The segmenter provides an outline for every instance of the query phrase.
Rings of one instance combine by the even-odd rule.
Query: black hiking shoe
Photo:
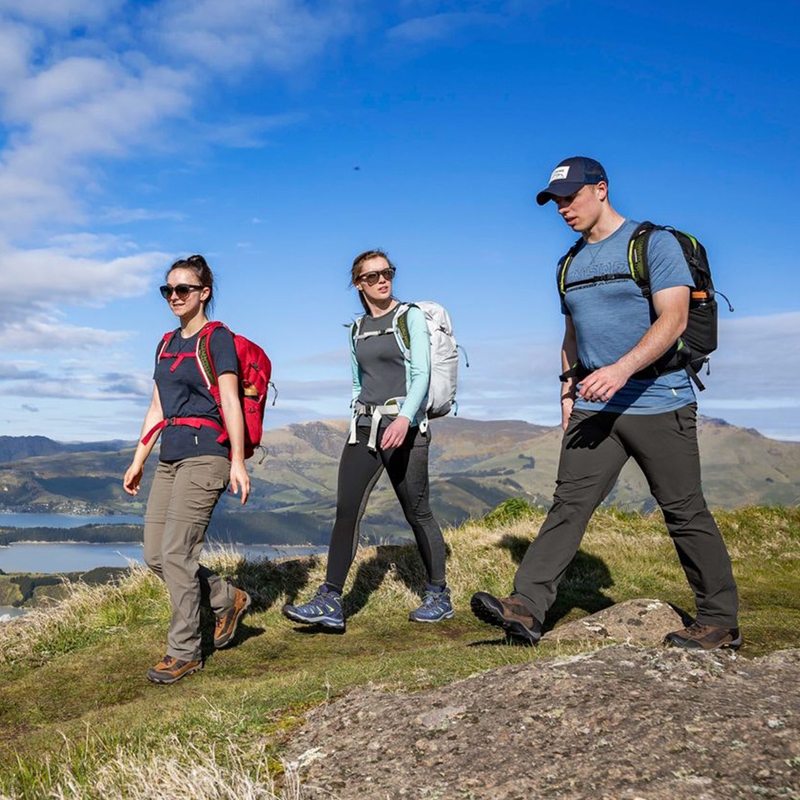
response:
[[[717,649],[727,649],[738,650],[743,643],[743,639],[738,628],[731,629],[722,627],[701,624],[696,621],[686,628],[667,634],[664,641],[666,645],[687,649],[707,651]]]
[[[494,626],[503,628],[509,637],[530,646],[537,644],[542,634],[542,625],[520,601],[513,597],[497,598],[485,592],[477,592],[471,599],[471,609],[476,617],[482,621]]]

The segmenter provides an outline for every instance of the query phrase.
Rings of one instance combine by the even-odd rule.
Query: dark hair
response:
[[[351,269],[351,284],[357,287],[357,280],[364,262],[373,258],[379,257],[384,259],[390,267],[397,269],[385,251],[378,249],[366,251],[358,255],[354,260]],[[358,291],[359,299],[366,313],[370,315],[370,309],[364,297],[362,292]]]
[[[213,299],[214,277],[212,272],[205,259],[202,255],[197,254],[189,256],[185,259],[180,259],[174,262],[165,273],[165,281],[171,272],[176,269],[188,269],[194,272],[197,277],[199,284],[210,289],[210,293],[208,298],[205,302],[203,311],[208,315],[213,307]]]

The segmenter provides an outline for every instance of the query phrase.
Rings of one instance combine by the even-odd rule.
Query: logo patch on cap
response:
[[[567,178],[570,168],[569,166],[558,166],[552,173],[549,180],[550,183],[557,180],[564,180]]]

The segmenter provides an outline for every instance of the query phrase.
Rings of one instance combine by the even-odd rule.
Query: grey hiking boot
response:
[[[514,597],[498,598],[484,592],[478,592],[471,598],[471,609],[477,618],[491,625],[503,628],[509,637],[527,645],[536,645],[541,637],[542,633],[542,625],[521,602]]]
[[[709,625],[704,625],[695,621],[686,628],[667,634],[664,641],[666,645],[687,649],[698,650],[730,649],[738,650],[743,643],[743,639],[738,628],[727,628]]]

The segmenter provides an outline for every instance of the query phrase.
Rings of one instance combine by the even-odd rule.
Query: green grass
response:
[[[534,649],[505,646],[495,630],[480,624],[468,611],[469,596],[478,589],[507,595],[516,566],[543,519],[541,510],[513,507],[446,533],[449,549],[448,576],[457,612],[455,619],[438,626],[416,626],[406,622],[407,611],[416,605],[424,574],[415,548],[366,548],[358,555],[346,600],[349,627],[345,635],[317,633],[293,625],[279,614],[284,601],[307,597],[324,578],[324,560],[312,558],[282,563],[243,560],[223,551],[209,561],[254,596],[254,611],[245,618],[235,647],[208,656],[204,671],[168,688],[147,683],[143,673],[163,655],[170,606],[163,586],[141,568],[116,586],[81,586],[55,608],[35,611],[22,620],[0,626],[0,798],[157,797],[179,792],[157,778],[157,767],[179,787],[194,767],[207,769],[204,780],[224,780],[244,797],[299,797],[292,775],[280,762],[281,744],[302,722],[308,709],[371,682],[390,689],[417,690],[445,684],[494,667],[579,651],[581,645],[546,643]],[[548,623],[560,623],[634,597],[661,597],[691,612],[694,603],[659,514],[645,516],[611,510],[596,514],[576,560],[564,580]],[[717,519],[731,551],[741,596],[741,623],[746,641],[744,658],[798,645],[800,626],[800,510],[775,507],[717,513]]]

